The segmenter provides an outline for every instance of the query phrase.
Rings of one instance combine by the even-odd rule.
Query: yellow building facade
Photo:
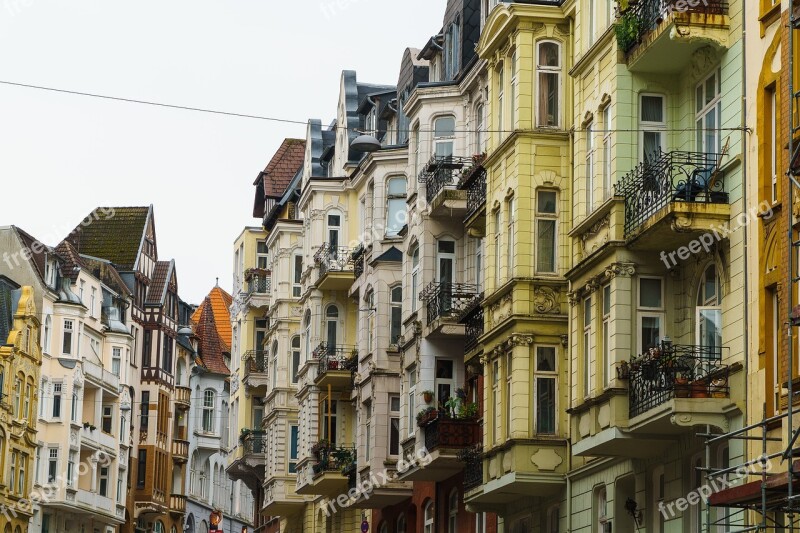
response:
[[[29,522],[33,515],[31,495],[34,474],[33,469],[37,446],[36,437],[36,417],[39,395],[38,386],[41,366],[40,327],[32,287],[24,286],[20,289],[18,302],[13,306],[11,287],[0,278],[0,305],[4,305],[13,312],[9,334],[0,347],[0,530],[4,533],[27,533]]]

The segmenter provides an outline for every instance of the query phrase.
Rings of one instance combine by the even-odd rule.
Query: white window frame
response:
[[[417,311],[418,305],[417,301],[419,296],[419,287],[421,271],[420,270],[420,247],[418,244],[413,247],[411,254],[411,262],[412,266],[411,275],[411,308],[412,312]]]
[[[389,413],[389,418],[387,454],[391,457],[398,457],[402,452],[400,444],[401,431],[400,424],[400,395],[390,395],[388,403]],[[395,425],[397,432],[397,442],[395,443],[396,449],[396,453],[392,453],[392,425]]]
[[[536,123],[537,127],[552,128],[556,128],[560,127],[561,122],[562,74],[562,46],[560,42],[552,40],[541,40],[536,45],[536,76],[535,81],[537,89],[535,97],[536,109]],[[543,120],[544,110],[539,107],[539,103],[541,100],[541,92],[543,89],[541,79],[543,74],[554,74],[557,76],[556,89],[556,114],[553,124],[547,124],[548,120]],[[546,44],[552,44],[557,47],[558,57],[558,64],[554,66],[544,65],[540,64],[540,53],[541,47]]]
[[[610,367],[610,338],[611,334],[610,330],[611,322],[611,285],[607,284],[602,287],[602,362],[603,366],[602,370],[603,388],[608,388],[610,385],[611,374]]]
[[[639,140],[640,147],[639,152],[640,161],[644,161],[650,154],[644,153],[644,137],[645,133],[655,132],[659,134],[659,145],[661,152],[665,151],[666,143],[666,133],[667,127],[666,123],[667,117],[667,100],[665,95],[656,93],[643,92],[639,94],[639,125],[640,129]],[[662,116],[663,120],[659,122],[651,121],[646,121],[642,119],[643,107],[643,97],[655,97],[661,99],[662,107]]]
[[[291,355],[292,359],[291,364],[291,374],[290,378],[292,384],[296,384],[299,380],[299,373],[302,359],[301,350],[301,341],[299,335],[294,335],[291,340]]]
[[[442,115],[434,118],[433,123],[433,139],[432,154],[440,157],[445,156],[452,156],[455,152],[455,145],[456,139],[455,135],[456,125],[456,119],[454,115]],[[449,134],[441,135],[437,135],[437,123],[442,120],[453,120],[453,128]],[[445,147],[449,145],[449,150],[445,149],[440,155],[439,148],[440,146]]]
[[[659,322],[659,341],[663,339],[666,335],[665,327],[664,297],[665,299],[665,282],[664,278],[656,276],[639,276],[636,283],[637,291],[636,297],[637,309],[637,328],[636,333],[637,337],[636,341],[643,354],[648,349],[643,344],[642,328],[643,322],[643,318],[657,318]],[[642,283],[642,279],[655,279],[660,281],[660,307],[651,307],[645,306],[641,303]]]
[[[610,105],[607,105],[602,111],[602,118],[604,131],[603,138],[603,201],[607,200],[612,196],[613,192],[612,154],[612,137]]]
[[[585,148],[585,162],[586,182],[585,201],[586,209],[585,213],[587,217],[592,211],[594,207],[595,171],[595,135],[593,123],[588,123],[585,128],[586,141]]]
[[[583,396],[587,399],[590,395],[592,390],[591,383],[591,374],[590,370],[592,361],[593,318],[593,300],[591,295],[583,299],[581,310],[581,321],[583,328],[583,341],[582,345],[583,367]]]
[[[401,285],[396,285],[389,287],[390,305],[390,311],[389,315],[390,325],[389,330],[390,334],[389,343],[391,345],[396,345],[398,344],[397,340],[402,332],[402,303],[403,297]],[[395,314],[397,314],[399,321],[399,326],[396,332],[394,331],[395,325]],[[396,298],[395,291],[399,291],[399,298]]]
[[[417,381],[416,370],[416,366],[411,366],[406,372],[408,383],[407,411],[406,424],[406,433],[408,438],[414,437],[415,432],[415,427],[416,391]]]
[[[256,241],[256,268],[267,270],[269,266],[269,252],[266,241],[265,239],[260,239]],[[261,250],[260,245],[263,245],[264,251]]]
[[[703,100],[696,101],[696,112],[695,117],[696,135],[698,135],[696,147],[698,152],[705,153],[719,153],[721,149],[721,86],[721,70],[716,68],[695,86],[695,98],[697,99],[699,95]],[[715,116],[714,132],[715,146],[707,146],[705,139],[706,137],[705,118],[713,112]],[[714,86],[715,94],[708,103],[704,103],[708,95],[706,93],[706,82],[712,79],[715,81]]]
[[[512,279],[514,275],[515,236],[516,205],[517,204],[516,199],[512,196],[507,203],[508,212],[507,231],[507,240],[506,244],[507,254],[507,279]]]
[[[385,227],[386,229],[385,236],[389,238],[397,237],[399,232],[407,222],[407,206],[406,201],[407,195],[408,179],[404,176],[392,176],[386,180],[386,214]],[[403,181],[403,194],[390,192],[392,183]],[[395,216],[398,220],[394,221],[390,220],[393,214],[393,205],[400,207],[395,207]]]
[[[458,489],[454,488],[450,493],[448,497],[448,533],[459,533],[458,526],[459,497]]]
[[[202,431],[207,434],[214,434],[214,415],[215,399],[216,395],[212,389],[205,389],[203,392],[201,426]]]
[[[533,382],[533,426],[535,434],[552,435],[557,435],[559,427],[558,414],[559,405],[558,398],[558,347],[554,345],[538,344],[534,346]],[[539,396],[539,379],[545,379],[553,381],[553,389],[555,394],[554,399],[553,415],[554,425],[552,432],[546,433],[539,431],[539,406],[538,402]],[[539,350],[544,348],[552,349],[554,353],[554,368],[550,371],[542,370],[538,370]]]
[[[62,342],[62,347],[61,354],[71,356],[73,355],[75,327],[75,322],[71,319],[66,319],[63,321]],[[68,347],[68,350],[63,349]]]
[[[424,529],[423,533],[434,533],[435,515],[435,510],[433,501],[429,501],[424,508],[423,514],[424,522]]]

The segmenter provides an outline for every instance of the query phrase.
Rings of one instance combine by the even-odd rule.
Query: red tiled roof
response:
[[[211,312],[213,313],[218,335],[225,345],[226,349],[230,349],[232,338],[232,333],[229,309],[233,301],[233,297],[221,288],[216,285],[210,292],[207,297],[211,303]],[[199,325],[202,320],[205,306],[201,305],[196,309],[191,318],[194,324]]]
[[[55,249],[56,254],[63,260],[63,265],[61,270],[62,276],[70,278],[74,283],[78,276],[79,270],[85,267],[80,255],[72,244],[67,241],[62,241]]]
[[[305,156],[305,140],[286,138],[283,142],[262,173],[260,173],[254,184],[263,187],[265,197],[280,198],[303,163]]]
[[[230,371],[225,363],[224,354],[228,351],[218,333],[217,326],[215,320],[213,306],[211,298],[207,296],[200,308],[202,311],[200,315],[200,321],[197,326],[196,333],[199,338],[198,347],[198,357],[205,368],[211,372],[218,374],[229,375]]]

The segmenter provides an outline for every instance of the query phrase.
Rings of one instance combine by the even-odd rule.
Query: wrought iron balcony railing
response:
[[[351,258],[353,262],[353,267],[354,275],[356,279],[360,277],[364,272],[365,267],[366,249],[363,244],[359,244],[351,253]]]
[[[442,189],[449,188],[455,189],[461,176],[461,170],[472,162],[471,158],[459,156],[440,156],[434,155],[425,165],[419,176],[419,182],[426,184],[426,199],[430,204]]]
[[[663,343],[645,354],[633,359],[629,365],[624,365],[620,377],[629,379],[629,416],[634,417],[665,403],[673,398],[694,398],[727,397],[729,393],[728,381],[729,375],[729,367],[721,363],[721,348],[696,345],[673,345],[669,343]]]
[[[357,360],[357,350],[355,346],[337,345],[328,345],[324,342],[316,347],[311,355],[318,360],[319,369],[318,374],[320,376],[330,371],[348,371],[352,372],[356,370]]]
[[[678,0],[640,0],[636,2],[628,2],[629,7],[624,12],[618,9],[619,25],[627,31],[623,32],[623,38],[619,42],[621,48],[626,52],[630,51],[646,34],[654,30],[661,22],[669,17],[674,12],[678,11],[684,13],[696,13],[708,15],[725,15],[728,11],[728,2],[724,0],[704,0],[693,5],[685,2],[683,6],[678,6]]]
[[[651,216],[672,202],[728,203],[728,193],[724,191],[724,175],[719,169],[721,154],[677,151],[667,152],[657,151],[625,176],[615,186],[616,194],[625,196],[625,220],[624,229],[626,235],[643,224]]]
[[[247,433],[242,435],[240,438],[241,445],[243,448],[245,455],[265,455],[267,448],[267,437],[265,432],[261,430],[252,430]]]
[[[268,294],[271,290],[271,274],[267,270],[262,272],[253,272],[247,281],[248,287],[248,295],[257,294]]]
[[[354,268],[354,264],[352,258],[352,250],[346,247],[337,246],[333,246],[328,243],[324,243],[317,251],[314,256],[314,260],[319,268],[319,277],[321,278],[329,272],[353,272]]]
[[[245,364],[244,367],[247,374],[252,373],[267,373],[268,369],[267,350],[250,350],[243,355],[242,360]]]
[[[472,284],[432,282],[422,290],[419,297],[426,304],[427,320],[429,324],[438,319],[446,318],[453,319],[459,319],[466,308],[475,297],[477,293],[477,286]]]
[[[462,313],[460,321],[465,325],[465,340],[464,349],[466,353],[474,349],[478,344],[478,339],[484,334],[484,313],[481,304],[484,294],[482,292],[473,297]]]
[[[345,447],[347,446],[334,446],[330,448],[318,450],[315,454],[317,461],[312,467],[314,478],[329,472],[338,472],[345,476],[349,476],[352,470],[353,475],[355,474],[356,454],[355,446]]]
[[[425,439],[425,446],[428,451],[432,451],[438,448],[463,448],[474,445],[479,443],[481,438],[481,429],[480,424],[475,418],[468,418],[456,419],[445,416],[440,412],[439,416],[431,421],[424,427]]]
[[[476,445],[465,448],[459,452],[458,458],[465,463],[463,486],[467,490],[480,486],[483,482],[483,448],[481,444]]]

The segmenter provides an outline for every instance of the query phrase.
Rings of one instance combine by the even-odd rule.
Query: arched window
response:
[[[43,352],[50,354],[50,347],[52,331],[52,317],[48,314],[45,318],[44,323],[42,341],[42,348]]]
[[[426,505],[424,509],[424,533],[434,533],[434,505],[432,501],[429,501]]]
[[[370,289],[365,293],[365,312],[367,313],[366,328],[365,334],[367,341],[367,353],[372,353],[374,346],[375,316],[376,318],[375,299],[374,290]]]
[[[294,336],[291,341],[291,379],[292,383],[297,383],[300,364],[300,351],[301,345],[299,336]]]
[[[387,201],[386,224],[386,236],[391,237],[397,236],[398,232],[407,224],[407,212],[406,195],[407,181],[405,177],[394,177],[387,180]]]
[[[559,122],[561,70],[560,44],[550,41],[544,41],[539,43],[536,63],[538,91],[537,96],[537,126],[544,127],[559,127]]]
[[[202,420],[202,428],[205,433],[213,433],[214,429],[214,411],[215,395],[213,390],[209,389],[204,391],[203,399]]]
[[[455,130],[455,118],[451,116],[438,117],[434,122],[434,153],[437,158],[451,158],[454,152]]]
[[[339,311],[337,306],[333,304],[329,304],[326,309],[325,316],[326,320],[325,324],[326,332],[326,345],[328,353],[335,353],[338,339],[337,337],[338,329]]]
[[[205,521],[207,520],[202,520],[201,522],[200,529],[200,533],[209,533],[209,527],[207,522]]]
[[[14,388],[14,411],[15,417],[20,418],[22,417],[22,393],[24,378],[23,374],[20,373],[15,379]]]
[[[396,345],[401,334],[402,320],[402,286],[395,286],[390,289],[390,344]]]
[[[458,533],[458,518],[459,496],[457,488],[453,490],[450,494],[448,501],[448,533]]]
[[[154,525],[154,533],[165,533],[164,527],[162,522],[160,521],[156,521]]]
[[[406,533],[407,528],[406,523],[406,519],[405,514],[400,514],[400,515],[397,520],[396,528],[396,532],[399,533]]]
[[[713,350],[721,349],[722,344],[722,311],[721,306],[722,298],[720,282],[715,264],[711,263],[705,270],[699,282],[696,312],[697,338],[697,344]]]
[[[199,490],[199,483],[198,474],[199,474],[197,462],[198,454],[197,450],[195,450],[192,455],[191,459],[190,468],[190,480],[189,491],[191,495],[198,494]]]
[[[380,527],[379,530],[380,533],[389,533],[389,531],[388,524],[385,522],[383,522]]]

